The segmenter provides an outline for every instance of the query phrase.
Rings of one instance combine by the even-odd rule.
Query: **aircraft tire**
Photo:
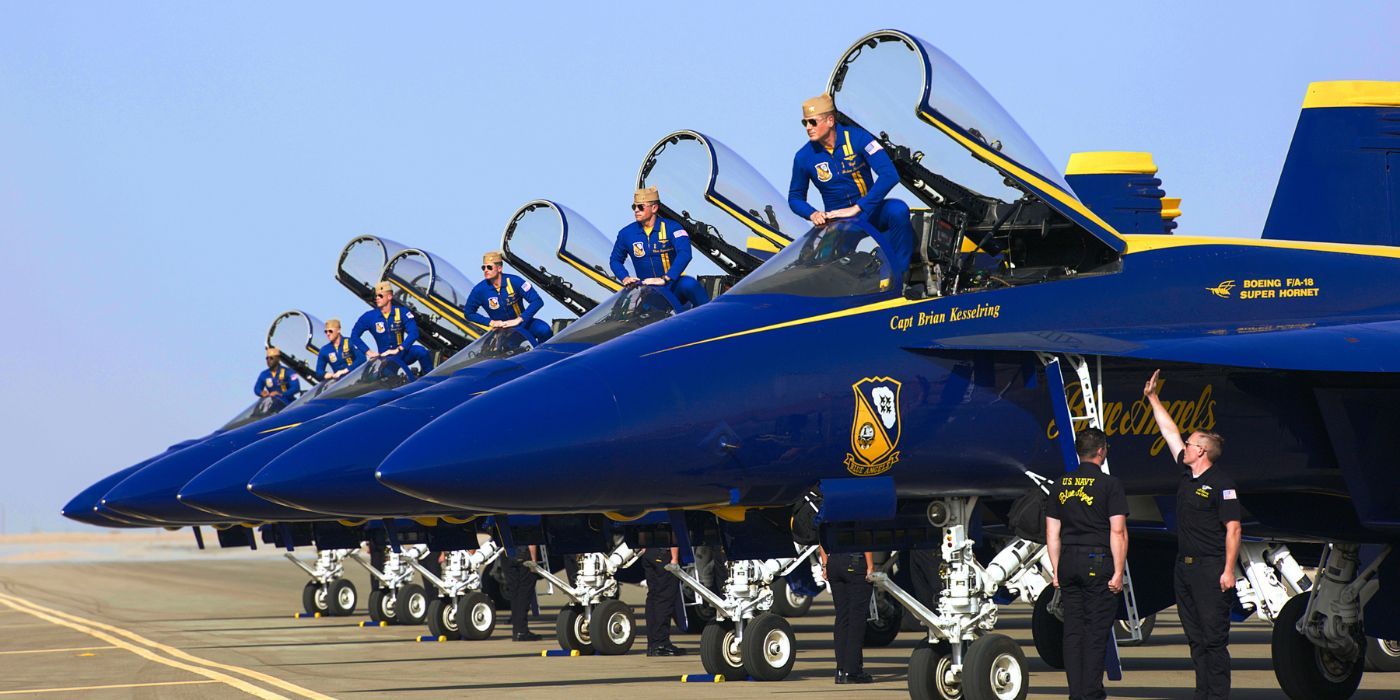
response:
[[[377,588],[371,592],[368,601],[369,614],[372,621],[377,623],[384,622],[390,624],[396,624],[396,597],[389,589]]]
[[[436,597],[428,602],[425,622],[430,634],[435,637],[445,637],[449,640],[457,640],[461,638],[460,629],[457,617],[457,598]]]
[[[770,612],[759,615],[746,626],[742,652],[744,669],[752,679],[762,681],[780,681],[788,676],[795,662],[796,646],[791,624],[783,617]]]
[[[968,700],[1024,700],[1028,694],[1029,682],[1028,663],[1018,644],[1008,636],[991,632],[970,643],[965,657],[961,682],[963,696]]]
[[[1297,631],[1296,625],[1305,613],[1309,596],[1298,595],[1289,600],[1280,611],[1273,628],[1271,648],[1274,672],[1281,688],[1287,696],[1296,700],[1340,700],[1351,697],[1357,689],[1364,671],[1365,654],[1358,654],[1356,659],[1348,661],[1314,645],[1307,637]]]
[[[589,621],[589,636],[597,653],[601,655],[622,655],[627,653],[634,644],[636,636],[635,614],[631,606],[619,600],[607,600],[594,607]]]
[[[743,651],[735,640],[734,623],[730,621],[716,621],[707,626],[702,634],[700,652],[702,664],[707,673],[718,676],[722,675],[727,680],[741,680],[747,676],[743,658]]]
[[[307,614],[314,615],[318,613],[329,614],[329,604],[324,586],[313,581],[307,583],[303,589],[302,597],[303,609]]]
[[[776,577],[771,585],[774,597],[771,612],[785,618],[804,617],[810,609],[813,601],[811,596],[798,593],[790,587],[784,577]]]
[[[1064,623],[1048,609],[1056,591],[1055,587],[1046,587],[1037,599],[1032,613],[1031,624],[1034,645],[1041,660],[1054,669],[1061,670],[1065,668],[1063,644]]]
[[[576,650],[585,655],[594,653],[594,649],[582,607],[577,605],[569,605],[561,610],[556,622],[556,638],[562,650],[569,651]]]
[[[399,589],[396,601],[395,619],[401,624],[412,625],[422,625],[427,617],[428,598],[425,591],[421,585],[409,583]]]
[[[948,670],[952,663],[951,650],[947,642],[941,641],[936,644],[931,644],[926,640],[922,640],[914,650],[910,658],[907,678],[909,692],[912,700],[959,700],[962,696],[961,686],[947,681],[949,677]]]
[[[877,602],[878,620],[868,620],[863,638],[865,647],[871,648],[888,646],[896,639],[901,630],[904,610],[888,596],[877,592],[876,597]]]
[[[1393,672],[1400,671],[1400,641],[1394,640],[1382,640],[1367,636],[1366,671]]]
[[[1152,631],[1155,625],[1155,614],[1140,618],[1142,636],[1141,640],[1132,640],[1126,620],[1119,620],[1114,624],[1118,638],[1117,644],[1121,647],[1143,646],[1149,643]]]
[[[456,605],[457,627],[462,639],[473,640],[481,640],[489,638],[493,633],[496,622],[496,611],[493,601],[484,592],[474,591],[458,597]]]
[[[349,579],[339,578],[329,585],[326,597],[330,615],[339,617],[353,615],[358,601],[357,589]]]

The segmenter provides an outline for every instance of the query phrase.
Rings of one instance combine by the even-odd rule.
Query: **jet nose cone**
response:
[[[526,376],[496,388],[448,412],[411,436],[380,464],[376,475],[383,484],[414,497],[467,509],[491,512],[541,512],[585,506],[596,501],[612,484],[600,468],[607,444],[617,440],[621,425],[615,393],[591,371],[559,365]]]
[[[226,520],[184,505],[177,498],[177,493],[184,484],[210,464],[226,455],[229,450],[223,445],[205,443],[190,447],[151,463],[115,486],[101,498],[99,504],[120,514],[172,525],[222,522]]]

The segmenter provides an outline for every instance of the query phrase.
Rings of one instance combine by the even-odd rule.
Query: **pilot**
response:
[[[698,281],[682,274],[692,257],[689,234],[679,223],[658,215],[659,207],[659,194],[656,187],[635,190],[632,208],[635,221],[619,231],[610,259],[610,270],[625,286],[639,282],[646,285],[667,286],[682,304],[690,309],[710,301],[708,294]],[[636,275],[629,275],[624,263],[630,257]]]
[[[319,351],[316,371],[316,375],[328,380],[337,379],[364,363],[368,354],[368,347],[358,337],[353,339],[343,336],[341,332],[342,326],[339,319],[330,319],[325,324],[324,331],[329,340]]]
[[[474,286],[467,299],[465,310],[467,320],[496,329],[523,326],[520,330],[537,344],[547,340],[553,335],[548,323],[534,317],[543,307],[543,301],[538,291],[527,281],[515,275],[503,273],[503,253],[492,250],[483,256],[482,270],[484,279]],[[479,313],[483,305],[486,309],[486,316]]]
[[[835,676],[835,684],[861,684],[874,682],[872,676],[863,670],[863,648],[866,622],[873,592],[870,577],[874,569],[873,556],[871,552],[828,555],[824,547],[820,550],[823,578],[829,582],[835,607],[834,643],[837,668]]]
[[[879,242],[890,262],[896,284],[901,284],[910,260],[914,238],[908,205],[901,200],[885,198],[900,179],[894,164],[877,139],[858,126],[839,125],[836,120],[834,100],[832,95],[824,94],[805,101],[802,106],[804,124],[809,141],[795,154],[788,196],[789,206],[793,212],[820,227],[835,219],[856,218],[867,221],[880,235]],[[818,210],[807,202],[808,182],[815,184],[822,197],[824,210]]]
[[[1174,569],[1174,590],[1180,618],[1187,637],[1195,671],[1195,698],[1227,698],[1231,684],[1230,657],[1227,646],[1236,584],[1235,569],[1241,538],[1241,509],[1235,482],[1215,463],[1222,454],[1224,439],[1216,433],[1196,430],[1183,442],[1179,429],[1158,396],[1160,373],[1157,369],[1144,386],[1143,393],[1150,405],[1162,437],[1183,470],[1176,500],[1178,539],[1178,557]]]
[[[1108,444],[1104,431],[1089,427],[1078,434],[1074,444],[1080,461],[1078,469],[1061,477],[1058,487],[1053,487],[1046,506],[1046,538],[1053,576],[1052,583],[1059,589],[1064,613],[1063,652],[1070,699],[1099,699],[1107,697],[1103,682],[1106,649],[1118,608],[1118,597],[1122,590],[1128,540],[1126,528],[1128,506],[1122,481],[1101,469],[1107,458]]]
[[[680,589],[680,581],[665,569],[668,564],[679,562],[679,548],[651,547],[644,550],[641,559],[645,575],[647,590],[645,605],[645,612],[647,628],[647,657],[685,655],[686,651],[671,643],[671,621]]]
[[[359,317],[350,335],[351,339],[360,339],[365,332],[372,334],[378,351],[369,351],[366,355],[368,359],[397,354],[405,366],[417,362],[421,373],[426,373],[434,367],[431,355],[425,347],[415,344],[419,337],[418,327],[412,311],[394,302],[392,285],[386,281],[380,281],[375,286],[375,308],[366,312]]]
[[[300,391],[298,376],[280,364],[281,356],[280,350],[275,347],[267,347],[266,352],[266,360],[267,368],[260,373],[255,381],[254,394],[263,398],[274,398],[285,404],[290,403]]]

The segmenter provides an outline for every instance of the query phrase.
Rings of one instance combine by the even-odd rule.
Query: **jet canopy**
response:
[[[666,288],[659,286],[635,285],[625,288],[600,304],[545,343],[548,344],[600,344],[629,332],[675,315],[680,312],[680,303]]]
[[[609,269],[609,260],[613,245],[597,228],[570,208],[548,200],[538,199],[527,203],[515,212],[504,232],[502,246],[506,258],[516,270],[575,314],[582,315],[598,305],[599,300],[621,288],[620,282],[614,279]]]
[[[759,269],[738,283],[729,293],[738,295],[751,294],[781,294],[810,297],[854,297],[886,293],[893,285],[891,264],[868,225],[855,221],[841,221],[827,226],[814,228],[797,241],[781,250]]]
[[[321,381],[319,377],[314,376],[324,324],[321,320],[303,311],[293,309],[286,311],[276,317],[269,329],[266,342],[269,347],[276,347],[281,351],[283,363],[293,370],[309,385],[315,385]]]
[[[351,240],[343,249],[338,261],[335,279],[370,306],[374,305],[373,288],[378,281],[386,263],[407,246],[391,240],[371,235],[362,235]]]
[[[380,276],[396,288],[395,300],[413,311],[420,331],[420,342],[431,349],[452,352],[464,347],[481,335],[486,329],[466,320],[464,308],[468,294],[474,285],[468,278],[441,258],[419,248],[408,248],[395,253],[384,265]]]
[[[967,239],[989,253],[1003,257],[1004,268],[1059,267],[1064,275],[1081,273],[1115,263],[1126,244],[1112,228],[1080,202],[1037,145],[991,95],[953,60],[921,39],[900,31],[882,30],[861,38],[841,56],[827,86],[844,123],[858,125],[877,137],[897,165],[903,185],[932,209],[951,209],[964,216]]]
[[[285,403],[277,397],[270,397],[259,398],[237,414],[219,429],[220,432],[231,430],[275,414],[290,405]],[[306,397],[316,389],[302,391],[301,397]],[[327,385],[319,385],[318,388]]]
[[[529,351],[536,345],[516,328],[500,328],[489,331],[431,371],[428,376],[448,376],[470,366],[492,359],[505,359]]]
[[[766,257],[787,244],[809,225],[791,213],[783,196],[748,163],[721,142],[695,131],[683,130],[666,135],[651,148],[638,174],[638,188],[656,186],[661,196],[663,215],[681,222],[690,234],[693,247],[707,256],[730,275],[741,277],[756,268]]]
[[[395,356],[387,356],[367,361],[335,381],[327,382],[319,386],[315,390],[305,392],[290,405],[297,406],[321,399],[336,399],[347,400],[379,390],[393,389],[413,381],[414,376],[405,364]]]

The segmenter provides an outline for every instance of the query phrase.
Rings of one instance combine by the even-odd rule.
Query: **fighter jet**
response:
[[[928,209],[915,213],[916,252],[903,279],[867,227],[853,221],[815,228],[788,245],[715,302],[510,382],[445,414],[400,445],[379,467],[380,481],[412,496],[485,512],[548,513],[610,512],[625,516],[661,509],[743,509],[746,522],[791,505],[820,482],[824,542],[838,552],[892,545],[942,546],[945,595],[937,611],[904,602],[929,629],[929,643],[911,656],[910,683],[915,697],[1023,697],[1029,678],[1017,644],[993,630],[997,574],[1019,565],[1025,552],[1004,551],[987,567],[973,559],[966,528],[977,499],[1008,499],[1067,467],[1063,446],[1076,420],[1102,424],[1115,445],[1112,469],[1134,495],[1151,497],[1167,525],[1177,476],[1139,399],[1144,378],[1163,367],[1170,409],[1183,429],[1222,430],[1241,461],[1230,466],[1255,533],[1328,542],[1312,593],[1289,600],[1276,619],[1273,666],[1290,697],[1345,697],[1362,676],[1361,632],[1388,639],[1400,636],[1400,598],[1373,593],[1400,584],[1400,562],[1387,557],[1400,534],[1400,472],[1392,468],[1395,374],[1400,367],[1400,293],[1380,282],[1400,273],[1400,221],[1393,218],[1388,115],[1400,102],[1397,83],[1316,83],[1310,87],[1262,239],[1188,236],[1120,230],[1087,206],[998,102],[948,56],[909,33],[886,30],[864,36],[842,55],[828,83],[842,120],[869,130],[896,161],[904,187]],[[1170,548],[1150,547],[1134,560],[1140,613],[1169,605],[1171,594],[1151,585],[1170,562]],[[509,435],[508,405],[536,406],[542,420],[529,439],[463,447],[455,437],[469,431]],[[1366,562],[1360,544],[1384,547]]]

